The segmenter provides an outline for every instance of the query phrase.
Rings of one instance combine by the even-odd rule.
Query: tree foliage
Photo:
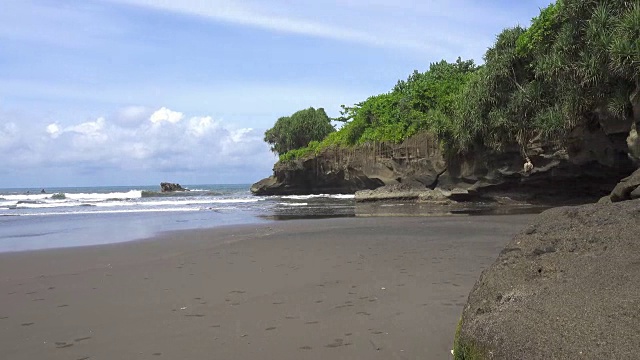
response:
[[[343,107],[341,120],[347,122],[338,132],[326,140],[324,145],[352,145],[374,141],[400,142],[419,131],[430,128],[436,123],[440,113],[451,113],[456,100],[456,96],[469,80],[472,74],[477,68],[472,60],[463,61],[459,57],[456,62],[450,63],[443,61],[431,64],[429,70],[425,72],[414,71],[406,80],[400,80],[390,92],[370,97],[366,100],[351,107]]]
[[[509,145],[519,145],[526,157],[526,146],[533,138],[544,137],[562,142],[569,130],[600,116],[640,122],[640,0],[559,0],[540,11],[527,29],[518,26],[503,30],[485,54],[483,65],[478,67],[472,61],[440,62],[431,64],[427,72],[414,71],[406,80],[401,80],[387,93],[373,96],[353,106],[342,106],[341,116],[335,120],[346,122],[339,131],[330,133],[308,150],[300,150],[296,154],[309,154],[330,146],[347,146],[374,141],[399,142],[420,131],[428,131],[436,135],[447,153],[468,152],[480,147],[499,149]]]
[[[640,121],[640,85],[638,79],[640,75],[640,1],[561,0],[543,9],[527,30],[518,27],[504,30],[497,38],[496,43],[485,53],[485,65],[479,77],[471,81],[460,97],[460,110],[454,121],[463,131],[462,142],[449,142],[448,146],[462,152],[472,144],[480,144],[494,148],[516,143],[524,148],[533,137],[542,136],[561,141],[566,133],[577,125],[604,113],[622,120],[631,118]]]
[[[315,109],[311,106],[310,108],[299,111],[290,116],[279,118],[273,127],[265,132],[264,141],[270,144],[272,151],[281,155],[293,150],[306,147],[310,142],[322,140],[329,134],[336,130],[331,124],[331,120],[327,115],[323,108]]]

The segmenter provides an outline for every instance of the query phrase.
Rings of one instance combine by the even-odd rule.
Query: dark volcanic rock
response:
[[[298,161],[287,164],[276,164],[273,176],[262,180],[252,185],[250,191],[256,195],[292,195],[352,193],[361,189],[374,189],[385,184],[378,179],[365,176],[362,171],[350,167],[322,170],[321,159],[313,158],[302,161]]]
[[[529,143],[526,151],[534,166],[533,171],[523,171],[524,160],[519,146],[505,146],[500,152],[480,147],[461,155],[445,156],[441,151],[437,141],[424,134],[408,139],[403,144],[364,144],[352,149],[329,149],[312,157],[274,165],[274,175],[255,184],[250,188],[255,195],[309,194],[314,193],[353,193],[360,190],[370,190],[384,186],[405,185],[418,189],[437,189],[454,192],[449,198],[456,201],[474,200],[480,198],[498,199],[507,197],[519,201],[532,203],[557,204],[569,199],[575,202],[592,202],[605,195],[609,194],[618,181],[636,169],[628,154],[627,139],[629,124],[614,125],[604,122],[575,128],[566,138],[562,144],[535,139]],[[416,194],[408,194],[412,199]]]
[[[161,188],[161,192],[167,192],[186,191],[190,191],[187,189],[183,188],[180,184],[176,183],[161,182],[160,186]]]
[[[435,140],[428,134],[409,139],[402,144],[395,145],[385,144],[366,144],[354,149],[339,149],[331,148],[314,157],[283,163],[278,162],[274,167],[274,175],[251,186],[251,192],[257,195],[276,195],[326,193],[354,193],[360,190],[369,190],[388,185],[402,184],[425,188],[434,187],[440,175],[446,168],[444,159]]]
[[[628,200],[633,199],[640,197],[640,168],[631,175],[621,180],[619,184],[615,186],[615,187],[609,196],[612,202],[616,202]]]
[[[492,266],[483,272],[469,296],[456,337],[455,349],[457,359],[468,358],[471,353],[487,359],[636,359],[640,351],[640,199],[617,203],[555,208],[542,213],[506,246]]]
[[[355,193],[355,202],[361,202],[384,201],[412,201],[444,205],[455,203],[449,198],[455,196],[454,192],[437,189],[434,190],[422,187],[400,184],[388,185],[372,190],[362,190]]]

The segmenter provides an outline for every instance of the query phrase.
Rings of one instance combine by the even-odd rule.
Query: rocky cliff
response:
[[[403,144],[367,144],[348,149],[328,149],[315,156],[286,163],[276,163],[273,176],[252,185],[251,190],[255,195],[273,195],[327,193],[349,193],[400,184],[416,189],[438,189],[455,193],[461,198],[488,197],[494,198],[506,196],[528,201],[545,201],[559,197],[595,199],[607,194],[620,179],[630,174],[636,167],[628,155],[627,138],[631,122],[625,123],[600,119],[574,129],[562,143],[533,139],[526,148],[526,154],[531,160],[534,168],[530,171],[524,171],[524,155],[518,146],[507,146],[500,151],[479,148],[462,155],[447,156],[441,152],[437,142],[427,133],[408,139]]]

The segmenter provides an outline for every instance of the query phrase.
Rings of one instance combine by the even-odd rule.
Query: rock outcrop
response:
[[[454,350],[456,359],[628,359],[637,358],[640,353],[640,260],[640,199],[612,204],[594,204],[575,207],[561,207],[545,211],[509,243],[492,265],[484,271],[469,295],[456,336]]]
[[[631,175],[621,180],[615,187],[609,196],[609,197],[612,202],[616,202],[629,200],[636,199],[640,198],[640,168]]]
[[[466,194],[466,192],[449,191],[438,189],[428,189],[400,184],[388,185],[372,190],[362,190],[355,193],[355,202],[393,201],[413,201],[415,202],[448,205],[456,202],[453,199],[458,195]]]
[[[351,149],[329,149],[313,157],[274,165],[274,175],[253,185],[251,191],[258,195],[273,195],[327,193],[353,193],[360,190],[371,190],[382,186],[407,185],[414,189],[440,189],[444,191],[452,191],[467,199],[478,197],[508,197],[531,202],[552,202],[562,198],[573,199],[584,198],[584,202],[592,201],[609,193],[618,181],[637,169],[628,155],[627,137],[631,122],[625,123],[602,120],[574,129],[562,144],[536,139],[530,142],[526,150],[533,167],[529,172],[524,169],[525,160],[518,146],[507,146],[499,151],[479,147],[462,155],[446,156],[441,151],[436,140],[424,133],[400,144],[367,144]]]
[[[183,188],[180,184],[176,183],[161,182],[160,186],[161,188],[161,192],[169,192],[186,191],[190,191],[187,189]]]

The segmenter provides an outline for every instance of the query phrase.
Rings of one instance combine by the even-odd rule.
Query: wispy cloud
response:
[[[375,0],[371,1],[357,0],[341,2],[315,1],[299,1],[293,2],[278,0],[268,2],[215,0],[191,0],[171,1],[149,0],[106,0],[116,3],[204,18],[210,20],[260,28],[272,31],[323,38],[371,46],[400,49],[443,57],[448,57],[460,55],[479,59],[497,30],[510,23],[527,25],[531,8],[535,9],[541,1],[526,1],[518,6],[501,3],[480,2],[465,0],[433,0],[428,2]],[[523,7],[529,11],[520,11]]]
[[[378,46],[403,47],[413,49],[424,49],[434,47],[423,42],[407,38],[399,38],[391,36],[382,36],[378,33],[368,30],[341,24],[320,21],[309,18],[306,13],[300,16],[285,16],[274,13],[269,13],[254,4],[228,1],[187,0],[179,1],[135,0],[108,0],[113,2],[201,17],[219,21],[267,29],[274,31],[318,37]],[[271,3],[270,8],[281,8],[287,4]],[[331,10],[337,12],[342,11],[339,7]],[[383,24],[375,24],[379,26]]]

